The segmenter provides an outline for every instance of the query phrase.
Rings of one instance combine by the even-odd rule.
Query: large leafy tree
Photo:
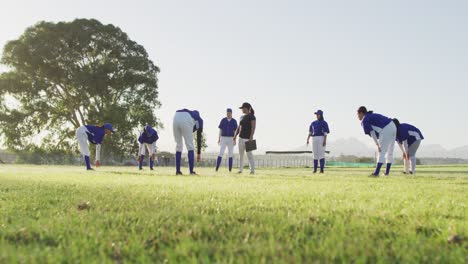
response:
[[[157,75],[160,69],[149,59],[144,47],[133,41],[120,29],[112,25],[104,25],[96,20],[78,19],[71,22],[52,23],[48,22],[41,22],[29,28],[17,39],[9,42],[5,45],[1,62],[7,67],[8,71],[0,74],[0,132],[4,137],[4,143],[12,150],[22,150],[38,146],[44,149],[58,150],[72,150],[77,148],[74,142],[74,130],[84,124],[100,124],[110,121],[118,130],[103,146],[103,152],[112,152],[116,158],[130,154],[135,145],[134,129],[145,124],[160,125],[154,111],[161,106],[158,97]]]

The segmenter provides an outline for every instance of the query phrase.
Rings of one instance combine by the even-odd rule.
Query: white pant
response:
[[[239,160],[240,158],[239,165],[239,171],[242,172],[243,170],[243,162],[245,150],[245,143],[249,141],[248,139],[239,138],[238,147],[239,145]],[[250,169],[251,173],[255,172],[255,163],[252,150],[251,152],[247,152],[247,156],[249,161]]]
[[[193,128],[195,124],[194,120],[189,113],[185,112],[176,112],[173,122],[173,130],[174,138],[176,142],[176,152],[182,152],[183,148],[183,141],[185,141],[185,144],[188,151],[194,151],[194,143]]]
[[[421,141],[422,140],[416,140],[410,147],[409,145],[408,151],[409,161],[405,159],[404,160],[404,165],[405,171],[407,174],[410,166],[411,164],[411,171],[414,175],[415,171],[416,165],[416,153],[420,145]]]
[[[146,153],[145,145],[148,150],[149,154],[149,156],[152,156],[156,151],[156,142],[155,142],[151,144],[145,143],[140,144],[139,150],[139,154],[141,155],[145,155]]]
[[[378,156],[378,162],[381,163],[393,163],[394,157],[394,151],[396,135],[397,130],[395,125],[392,120],[388,125],[383,128],[379,135],[379,143],[381,150]]]
[[[231,158],[233,157],[233,152],[234,146],[233,137],[221,137],[220,144],[221,145],[220,150],[219,156],[223,158],[226,147],[228,148],[228,157]]]
[[[313,137],[312,138],[312,143],[314,160],[318,160],[326,158],[325,157],[325,148],[323,145],[324,140],[324,136],[315,136]]]
[[[90,157],[90,154],[88,142],[88,137],[87,133],[88,131],[85,126],[82,126],[78,128],[76,132],[76,137],[81,155]]]

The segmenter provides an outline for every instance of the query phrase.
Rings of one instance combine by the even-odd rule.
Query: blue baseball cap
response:
[[[323,111],[322,110],[318,110],[313,114],[316,114],[323,115]]]
[[[231,108],[227,108],[227,112],[232,113],[232,109]]]
[[[109,129],[112,133],[116,132],[113,130],[113,128],[112,124],[108,123],[104,124],[103,127],[105,129]]]

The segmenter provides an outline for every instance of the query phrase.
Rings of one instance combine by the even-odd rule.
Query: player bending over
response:
[[[385,116],[368,111],[365,106],[361,106],[357,111],[358,117],[364,130],[364,133],[372,137],[377,146],[378,152],[378,159],[374,173],[371,174],[371,176],[378,177],[380,173],[381,168],[384,162],[386,162],[386,171],[384,175],[387,176],[389,175],[392,163],[394,158],[393,156],[397,129],[395,124],[392,119]]]
[[[189,170],[191,175],[196,175],[196,172],[194,170],[194,140],[193,133],[197,131],[197,161],[199,162],[201,159],[202,137],[203,127],[203,120],[200,116],[199,112],[195,110],[182,109],[177,111],[174,117],[173,122],[173,130],[174,138],[176,142],[176,175],[183,175],[181,171],[181,159],[183,147],[183,142],[184,140],[188,152]]]
[[[405,174],[409,173],[411,174],[415,174],[416,162],[416,153],[419,147],[421,142],[424,138],[420,130],[414,126],[409,124],[404,123],[400,124],[398,121],[397,125],[398,129],[397,130],[397,134],[396,141],[403,153],[404,169]],[[411,171],[408,170],[411,164]]]
[[[84,156],[85,161],[87,170],[93,170],[91,166],[90,159],[90,153],[88,144],[88,140],[92,144],[96,144],[96,158],[95,163],[96,167],[100,167],[100,160],[101,144],[103,140],[105,135],[109,135],[114,132],[112,125],[109,123],[107,123],[102,126],[92,125],[85,125],[78,128],[76,132],[76,139],[77,139],[81,155]]]
[[[138,160],[139,164],[139,170],[142,170],[143,163],[146,152],[145,145],[148,150],[149,154],[149,164],[150,170],[153,170],[154,161],[155,157],[156,149],[156,143],[159,138],[157,131],[152,127],[150,125],[146,125],[148,126],[145,126],[138,139],[139,145]]]

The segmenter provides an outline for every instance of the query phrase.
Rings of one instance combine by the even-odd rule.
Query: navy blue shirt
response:
[[[153,128],[151,126],[147,125],[142,133],[140,133],[140,135],[138,139],[139,143],[143,144],[144,143],[151,144],[157,141],[159,138],[157,131]]]
[[[181,109],[176,112],[186,112],[190,114],[191,116],[195,121],[195,125],[193,129],[193,133],[194,132],[198,130],[203,130],[203,120],[200,115],[198,111],[196,110]]]
[[[406,140],[408,144],[408,146],[411,146],[415,141],[424,139],[424,138],[420,130],[412,125],[404,123],[402,123],[399,128],[399,132],[397,135],[396,141],[400,143],[401,144]]]
[[[370,135],[371,131],[375,131],[378,134],[380,134],[383,128],[389,124],[391,122],[393,122],[392,119],[382,115],[374,113],[367,113],[364,117],[361,123],[362,126],[366,135]]]
[[[93,125],[87,125],[85,126],[88,131],[87,133],[88,137],[88,140],[93,144],[101,144],[105,135],[105,129],[102,127],[97,126]]]
[[[234,137],[235,130],[237,129],[238,125],[236,120],[232,118],[230,120],[226,117],[222,119],[218,127],[222,132],[221,131],[221,136],[226,137]]]
[[[324,136],[326,132],[326,134],[330,133],[328,125],[326,121],[324,120],[317,120],[312,122],[309,128],[309,132],[311,136]]]

